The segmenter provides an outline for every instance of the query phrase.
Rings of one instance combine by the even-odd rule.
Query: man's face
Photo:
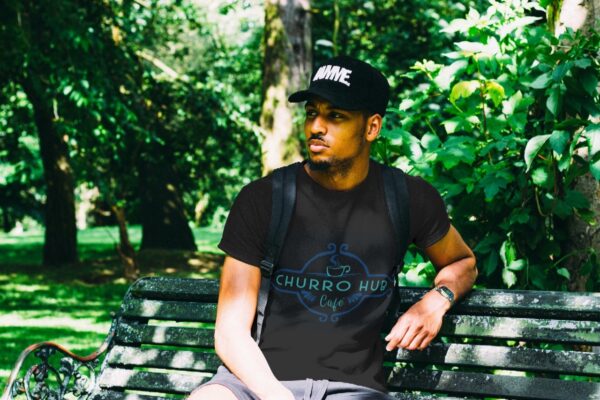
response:
[[[366,152],[368,157],[369,150],[368,141],[366,137],[367,125],[367,119],[362,111],[352,111],[336,108],[328,101],[318,98],[314,98],[306,102],[305,110],[306,112],[304,130],[306,136],[309,159],[309,167],[313,170],[337,170],[341,172],[347,171],[352,165],[355,158]]]

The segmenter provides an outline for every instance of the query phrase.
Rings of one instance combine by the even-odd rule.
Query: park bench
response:
[[[575,400],[600,399],[600,293],[571,293],[561,292],[493,290],[473,290],[446,315],[439,338],[425,350],[389,352],[384,364],[390,390],[397,399],[469,399],[496,398],[519,399],[564,399]],[[49,343],[34,345],[22,354],[10,378],[2,400],[19,397],[28,391],[28,398],[57,399],[77,397],[93,400],[153,400],[166,397],[183,397],[213,374],[220,362],[213,348],[213,330],[219,281],[172,278],[143,278],[131,286],[114,320],[108,337],[98,352],[85,359],[68,358],[65,350]],[[400,288],[403,311],[425,294],[426,288]],[[17,378],[22,359],[33,353],[42,359]],[[55,394],[49,394],[53,384],[56,388]]]

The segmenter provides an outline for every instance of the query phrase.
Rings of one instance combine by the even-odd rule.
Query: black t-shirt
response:
[[[385,202],[381,166],[371,160],[367,178],[352,190],[340,191],[326,189],[313,180],[302,167],[298,169],[296,205],[282,252],[273,276],[260,347],[278,380],[323,379],[348,382],[386,391],[382,366],[384,349],[380,335],[384,314],[389,304],[394,281],[392,274],[396,244]],[[256,267],[263,258],[271,211],[271,175],[248,184],[241,190],[230,212],[219,247],[230,256]],[[407,175],[409,199],[410,241],[422,249],[429,246],[447,234],[450,224],[443,201],[435,188],[421,178]]]

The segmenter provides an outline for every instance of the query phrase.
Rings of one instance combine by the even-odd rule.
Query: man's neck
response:
[[[305,170],[309,176],[311,178],[320,185],[327,189],[342,191],[350,190],[357,186],[365,180],[368,174],[370,162],[368,157],[364,158],[362,157],[356,159],[350,167],[351,168],[340,171],[333,169],[322,171],[316,171],[311,169],[307,162],[304,166]]]

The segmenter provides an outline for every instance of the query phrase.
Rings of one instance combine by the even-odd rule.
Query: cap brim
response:
[[[292,94],[288,97],[288,101],[294,103],[300,102],[307,101],[311,99],[316,96],[321,98],[331,103],[335,107],[348,110],[357,110],[361,108],[360,106],[352,102],[351,99],[343,98],[340,97],[339,94],[329,92],[320,88],[310,88],[312,89],[303,90],[296,92]]]

